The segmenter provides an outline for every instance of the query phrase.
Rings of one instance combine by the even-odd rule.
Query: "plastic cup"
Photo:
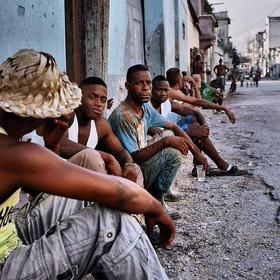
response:
[[[198,165],[196,166],[197,174],[197,180],[200,182],[204,182],[205,180],[205,170],[203,165]]]

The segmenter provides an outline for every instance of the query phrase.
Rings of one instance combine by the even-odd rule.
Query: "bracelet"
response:
[[[134,167],[134,163],[128,162],[126,163],[125,163],[123,167],[130,166]]]

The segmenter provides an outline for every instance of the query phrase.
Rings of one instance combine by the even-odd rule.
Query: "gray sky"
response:
[[[230,36],[232,36],[232,40],[233,44],[238,50],[238,51],[242,51],[246,49],[246,44],[249,38],[253,38],[257,32],[265,30],[265,20],[267,16],[280,16],[280,0],[208,0],[209,4],[221,3],[225,3],[221,5],[214,5],[214,12],[224,11],[228,11],[228,14],[231,19],[230,29]]]

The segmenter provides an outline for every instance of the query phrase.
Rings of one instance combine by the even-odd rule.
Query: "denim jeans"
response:
[[[176,149],[168,147],[160,151],[156,154],[140,165],[144,178],[144,186],[151,194],[157,198],[161,198],[163,194],[167,192],[171,185],[173,181],[182,162],[182,155],[180,151]],[[150,140],[149,139],[148,145],[158,141],[164,137],[172,135],[174,136],[172,132],[167,130],[163,130],[163,131],[157,134]]]

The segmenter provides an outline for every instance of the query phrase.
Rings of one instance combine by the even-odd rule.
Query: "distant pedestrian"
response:
[[[225,74],[229,72],[229,68],[223,64],[223,60],[221,58],[219,61],[219,64],[214,67],[214,69],[213,69],[217,77],[217,82],[219,82],[221,90],[222,93],[225,89]]]
[[[202,60],[201,54],[197,54],[192,64],[192,77],[197,81],[199,89],[201,88],[201,80],[204,79],[204,76],[203,76],[205,72],[204,67]]]
[[[233,76],[229,91],[232,93],[234,93],[236,90],[237,85],[235,76]]]
[[[255,71],[254,83],[256,87],[258,87],[259,81],[261,78],[261,72],[262,72],[260,67],[258,65],[256,72]]]

